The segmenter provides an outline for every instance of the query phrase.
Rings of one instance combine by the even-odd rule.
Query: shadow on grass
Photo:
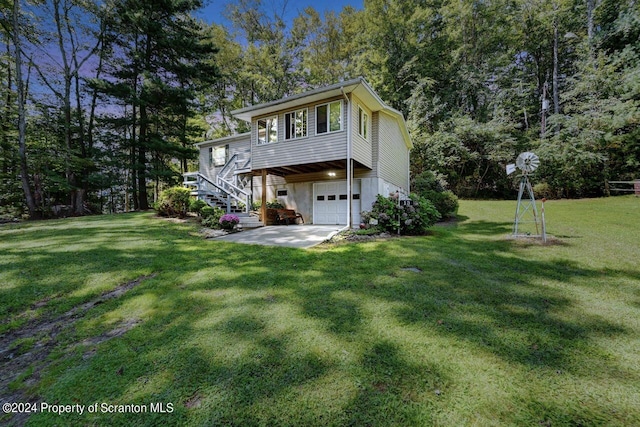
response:
[[[71,296],[87,286],[87,276],[95,274],[119,278],[155,273],[155,278],[117,299],[87,311],[84,325],[66,333],[66,342],[73,342],[75,336],[95,332],[139,297],[153,296],[153,311],[127,334],[90,348],[62,345],[54,356],[49,374],[30,391],[41,398],[70,403],[74,395],[87,400],[120,403],[173,402],[173,414],[138,414],[134,422],[149,425],[266,425],[413,425],[439,421],[436,417],[454,373],[429,359],[436,350],[418,346],[419,357],[406,349],[415,334],[440,344],[453,340],[471,351],[490,355],[517,369],[565,372],[588,379],[595,367],[599,376],[623,384],[639,383],[640,377],[619,363],[595,341],[601,337],[625,336],[631,331],[598,315],[579,311],[572,293],[555,284],[580,286],[602,278],[602,272],[583,268],[569,260],[543,261],[515,252],[513,241],[465,237],[469,236],[494,236],[511,232],[510,223],[467,222],[448,229],[437,228],[433,236],[399,239],[310,251],[206,242],[189,237],[193,229],[135,215],[113,224],[93,220],[85,226],[33,231],[25,230],[17,244],[0,235],[2,274],[12,285],[0,289],[1,316],[8,323],[45,299],[43,311],[59,312],[84,302],[89,296]],[[579,406],[562,410],[563,402],[538,402],[523,413],[505,419],[505,423],[578,422]],[[38,413],[33,422],[61,422],[98,423],[106,419],[104,414],[64,417]],[[109,414],[110,425],[130,425],[131,414]],[[640,281],[637,272],[607,271],[608,276]],[[390,338],[381,329],[406,327],[410,332]],[[590,408],[592,418],[606,417],[605,408]],[[402,271],[400,267],[415,267],[420,272]],[[37,272],[30,269],[36,263],[42,267]]]

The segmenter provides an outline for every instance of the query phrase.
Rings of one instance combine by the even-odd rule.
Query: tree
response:
[[[248,105],[264,102],[272,101],[297,92],[302,86],[302,78],[297,66],[301,62],[302,42],[288,31],[284,18],[284,14],[288,7],[288,2],[280,3],[281,10],[268,10],[261,0],[241,0],[227,5],[227,14],[233,25],[246,44],[242,59],[242,68],[238,77],[244,91],[242,95]]]
[[[191,17],[189,13],[202,6],[199,0],[169,0],[157,1],[120,0],[113,3],[109,37],[116,55],[108,63],[110,77],[101,80],[101,89],[106,94],[119,102],[122,107],[120,116],[131,131],[121,146],[130,152],[129,163],[134,199],[134,208],[145,210],[149,207],[147,187],[149,178],[158,180],[173,179],[179,172],[171,168],[171,159],[179,159],[179,164],[184,166],[183,160],[195,154],[194,150],[184,144],[185,126],[191,113],[196,87],[208,85],[217,75],[216,68],[204,60],[216,51],[205,37],[200,24]]]
[[[326,12],[323,19],[314,7],[307,7],[294,19],[292,33],[293,40],[302,45],[301,59],[298,65],[298,71],[307,86],[312,88],[324,86],[345,80],[350,76],[347,70],[349,52],[345,47],[343,19],[332,11]],[[349,9],[343,16],[350,13],[354,10]]]
[[[22,69],[23,65],[22,52],[22,37],[21,28],[25,28],[22,22],[21,9],[19,0],[13,0],[10,25],[11,23],[11,28],[13,47],[13,56],[15,67],[15,72],[17,112],[18,146],[18,154],[19,158],[21,183],[30,217],[35,218],[37,214],[35,201],[29,177],[29,172],[27,160],[26,139],[26,90],[23,78]]]

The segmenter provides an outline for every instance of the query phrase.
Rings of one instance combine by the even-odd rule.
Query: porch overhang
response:
[[[311,163],[294,165],[290,165],[271,167],[266,169],[268,174],[277,176],[298,175],[312,173],[326,172],[329,173],[333,170],[346,170],[347,166],[346,159],[338,160]],[[354,167],[371,169],[354,160]],[[260,177],[262,169],[252,170],[252,174]]]

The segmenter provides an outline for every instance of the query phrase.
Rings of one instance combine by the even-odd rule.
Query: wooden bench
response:
[[[292,221],[295,225],[299,218],[304,225],[304,220],[301,214],[296,212],[291,209],[277,209],[276,219],[276,223],[289,225]]]

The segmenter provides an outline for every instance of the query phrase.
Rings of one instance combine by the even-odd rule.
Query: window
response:
[[[336,101],[327,104],[316,106],[316,134],[339,131],[342,129],[342,101]]]
[[[302,138],[307,136],[307,109],[303,109],[285,114],[285,139],[289,140],[290,139]]]
[[[359,106],[358,109],[358,131],[360,136],[367,140],[369,139],[369,117],[368,113]]]
[[[278,138],[278,133],[277,116],[266,118],[260,119],[257,121],[258,127],[258,144],[266,144],[276,142]]]
[[[228,147],[226,146],[221,146],[217,147],[209,147],[209,166],[222,166],[226,164],[227,159]]]

